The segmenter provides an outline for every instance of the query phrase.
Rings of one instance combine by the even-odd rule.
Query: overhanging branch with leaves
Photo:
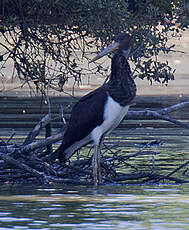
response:
[[[163,63],[158,60],[158,56],[159,52],[169,53],[173,50],[173,46],[169,46],[167,43],[169,37],[177,35],[188,26],[188,5],[187,1],[169,1],[165,0],[155,1],[132,1],[128,0],[122,1],[112,1],[90,0],[80,1],[76,0],[72,1],[59,0],[55,1],[49,0],[20,0],[16,1],[10,0],[2,0],[0,4],[0,46],[1,50],[0,59],[0,69],[7,68],[6,64],[8,60],[13,60],[13,77],[17,76],[32,88],[34,85],[43,95],[49,87],[60,91],[64,89],[64,85],[69,78],[73,78],[76,82],[80,82],[83,75],[98,74],[108,75],[107,67],[100,65],[95,65],[90,69],[83,67],[83,63],[88,63],[92,54],[108,44],[112,41],[114,35],[120,32],[125,31],[131,34],[135,40],[135,51],[130,59],[135,65],[134,71],[135,75],[141,78],[150,80],[151,82],[156,81],[167,84],[169,80],[174,79],[174,70],[169,66],[168,62]],[[3,72],[0,77],[3,77]]]

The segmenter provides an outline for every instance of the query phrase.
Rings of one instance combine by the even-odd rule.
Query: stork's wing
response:
[[[103,86],[99,88],[80,99],[80,101],[73,107],[69,123],[68,124],[64,137],[62,145],[62,150],[67,148],[77,141],[78,141],[89,135],[94,128],[102,124],[103,120],[104,106],[107,99],[107,94],[104,86]]]

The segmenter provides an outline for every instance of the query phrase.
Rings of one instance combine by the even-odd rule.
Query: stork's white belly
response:
[[[129,105],[125,106],[122,106],[112,98],[113,97],[108,96],[108,99],[105,105],[104,116],[104,122],[99,126],[98,126],[92,131],[91,136],[91,137],[95,143],[96,144],[98,144],[99,140],[103,134],[111,132],[113,129],[117,127],[127,113],[129,108]]]

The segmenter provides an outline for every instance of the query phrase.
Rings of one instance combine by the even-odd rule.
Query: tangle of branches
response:
[[[107,68],[102,63],[88,68],[86,64],[93,54],[112,41],[114,35],[120,32],[128,32],[134,37],[135,43],[134,51],[131,57],[134,67],[134,74],[143,79],[146,78],[152,82],[156,81],[167,84],[169,80],[174,78],[174,70],[169,66],[168,62],[163,63],[158,60],[158,56],[159,52],[169,53],[173,50],[173,46],[169,46],[167,43],[170,38],[177,35],[188,26],[188,1],[168,0],[152,1],[144,1],[134,0],[116,1],[86,0],[82,1],[78,0],[71,1],[59,0],[55,1],[51,0],[2,0],[0,4],[0,81],[4,76],[3,68],[8,68],[7,63],[11,60],[12,65],[13,77],[17,76],[25,83],[31,87],[35,86],[37,90],[44,94],[49,87],[61,91],[69,78],[73,78],[75,82],[80,82],[81,76],[91,74],[103,74],[107,75]]]

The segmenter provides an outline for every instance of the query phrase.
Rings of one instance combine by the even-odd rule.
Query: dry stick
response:
[[[13,132],[9,138],[6,143],[8,144],[13,138],[16,133],[17,132]]]
[[[157,111],[156,112],[160,114],[164,115],[168,113],[176,111],[180,109],[182,109],[189,106],[189,101],[184,102],[178,103],[177,104],[170,106],[166,108],[161,109]]]
[[[131,157],[135,157],[145,155],[149,155],[149,153],[144,152],[146,153],[141,152],[148,147],[150,146],[148,145],[152,142],[149,142],[146,144],[141,148],[140,149],[137,153],[132,154],[125,156],[118,156],[114,158],[114,157],[112,158],[120,160],[125,160],[123,161],[130,159]],[[158,153],[152,153],[155,155],[160,154]],[[152,154],[151,152],[150,154]]]
[[[62,121],[64,125],[66,125],[66,121],[64,116],[63,107],[61,103],[60,108],[60,112]]]
[[[152,111],[149,112],[153,114],[151,115],[155,117],[153,118],[160,119],[172,122],[173,123],[183,127],[189,129],[189,125],[174,119],[164,115],[162,115],[156,112]]]
[[[167,176],[163,176],[162,180],[163,179],[169,179],[167,180],[175,181],[177,183],[189,183],[189,181],[181,179],[174,177]]]
[[[177,168],[167,175],[169,177],[184,167],[188,164],[189,164],[189,161],[186,162]]]
[[[129,111],[126,116],[127,119],[133,119],[131,120],[136,119],[136,120],[139,119],[159,119],[168,121],[175,124],[183,127],[189,129],[189,125],[174,119],[167,116],[161,114],[155,111],[147,110],[143,111]]]
[[[36,149],[41,148],[48,145],[60,140],[63,138],[64,132],[61,132],[55,135],[53,135],[49,137],[44,140],[41,140],[33,142],[25,146],[21,147],[18,151],[19,154],[28,153],[26,152],[34,151]]]
[[[51,136],[52,134],[52,122],[50,121],[45,127],[46,131],[46,135],[45,137],[47,138]],[[51,103],[48,95],[48,91],[49,87],[48,86],[47,88],[47,93],[46,98],[48,105],[48,114],[50,118],[51,121]],[[52,147],[52,143],[46,146],[46,148],[47,146],[46,151],[49,156],[53,151]],[[50,81],[48,81],[48,85],[49,86]]]
[[[51,123],[48,123],[45,128],[46,129],[46,133],[45,137],[47,138],[51,136],[52,134],[52,127]],[[53,150],[52,149],[52,144],[48,144],[50,145],[47,145],[46,151],[49,156],[51,154]]]
[[[142,111],[128,111],[127,116],[126,114],[126,118],[131,119],[141,119],[143,118],[148,119],[152,119],[154,117],[154,113],[163,115],[176,111],[180,109],[182,109],[186,107],[189,107],[189,101],[187,101],[185,102],[178,103],[176,104],[171,106],[155,111],[146,110]]]
[[[189,181],[188,181],[174,177],[173,177],[166,175],[157,174],[153,174],[152,173],[151,178],[148,179],[153,180],[154,180],[158,181],[168,179],[166,180],[174,181],[178,183],[189,183]]]
[[[0,153],[0,158],[4,160],[6,162],[12,165],[17,167],[18,168],[22,169],[27,172],[28,172],[32,175],[37,177],[40,178],[40,179],[43,183],[45,174],[37,171],[37,170],[34,169],[20,162],[5,154],[1,152]]]
[[[41,129],[47,125],[50,121],[50,115],[48,114],[44,116],[33,129],[28,135],[23,144],[23,145],[27,145],[31,143],[40,132]]]
[[[63,139],[64,131],[61,132],[55,135],[53,135],[43,140],[39,140],[31,143],[27,145],[19,147],[9,147],[5,146],[1,147],[0,145],[0,152],[9,153],[14,153],[15,151],[19,154],[22,154],[36,150],[36,149],[44,147],[48,145],[56,142]]]
[[[160,181],[160,180],[164,180],[166,179],[171,181],[175,181],[177,183],[189,183],[189,181],[188,181],[174,177],[164,175],[153,173],[151,174],[149,174],[149,178],[148,178],[144,181],[142,182],[147,183],[149,183],[149,181],[155,181],[156,183]]]
[[[82,181],[78,179],[63,178],[50,176],[47,176],[47,178],[49,182],[65,184],[81,185],[86,185],[90,186],[88,185],[93,185],[94,183],[92,182]]]

